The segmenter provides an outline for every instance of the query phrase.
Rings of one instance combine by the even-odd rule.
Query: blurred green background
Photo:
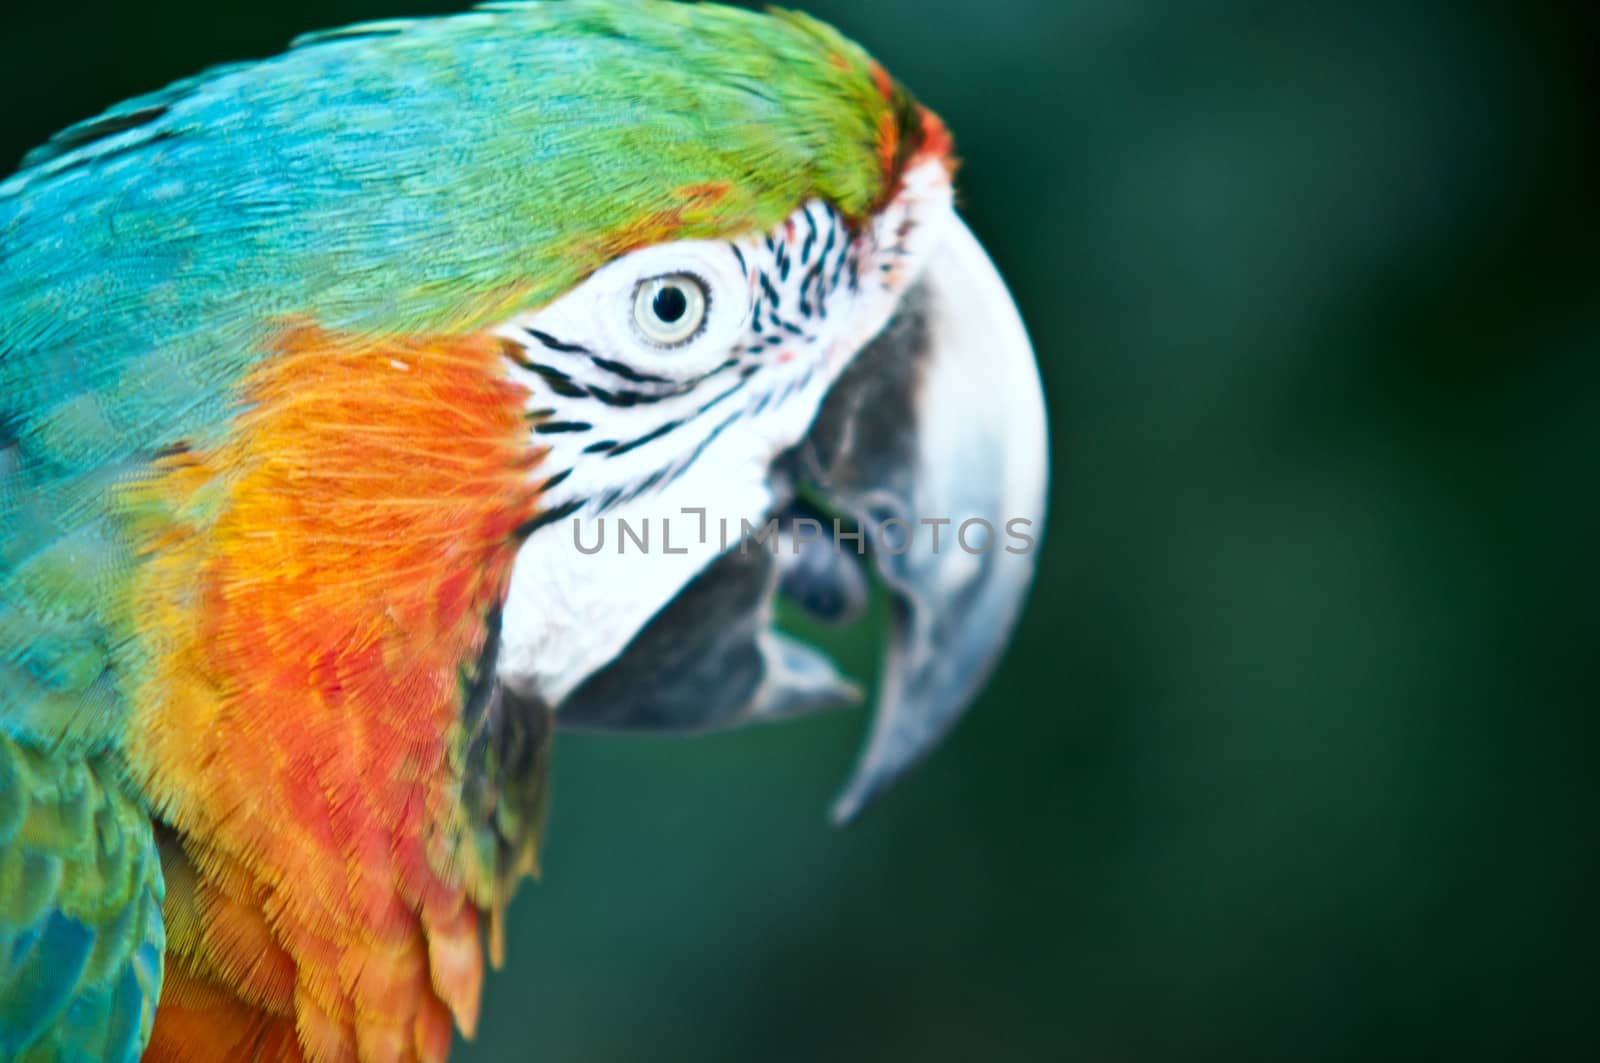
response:
[[[823,811],[854,755],[866,718],[857,713],[701,740],[561,739],[545,881],[518,897],[507,969],[489,981],[481,1032],[462,1060],[1087,1060],[1597,1057],[1595,684],[1600,394],[1600,127],[1595,18],[1526,4],[822,0],[804,5],[862,41],[950,122],[962,151],[965,213],[1007,275],[1035,337],[1053,415],[1055,488],[1039,583],[1015,646],[992,686],[944,750],[857,828],[830,830]],[[13,7],[0,40],[0,154],[9,162],[60,126],[217,61],[269,54],[301,30],[454,6],[393,0],[294,0],[234,8],[200,0],[99,1]]]

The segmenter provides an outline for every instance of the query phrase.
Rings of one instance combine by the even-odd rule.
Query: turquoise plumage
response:
[[[126,794],[116,771],[104,758],[40,753],[0,735],[0,898],[0,1037],[0,1059],[15,1060],[131,1061],[137,1059],[151,1028],[162,971],[165,942],[161,910],[164,886],[147,812]]]

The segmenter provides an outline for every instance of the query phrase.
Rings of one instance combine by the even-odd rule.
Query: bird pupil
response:
[[[665,285],[657,292],[652,303],[652,308],[658,319],[669,324],[678,322],[688,310],[688,300],[681,288],[674,285]]]

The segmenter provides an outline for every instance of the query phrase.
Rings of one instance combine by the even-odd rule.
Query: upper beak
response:
[[[991,260],[965,225],[951,218],[939,247],[889,325],[857,355],[835,385],[807,437],[772,469],[779,514],[790,520],[806,509],[800,494],[858,522],[873,567],[893,602],[893,626],[870,740],[832,813],[837,822],[853,818],[936,745],[982,688],[1006,646],[1032,579],[1044,514],[1048,473],[1045,411],[1032,348],[1014,303]],[[826,621],[856,616],[867,592],[853,543],[803,543],[794,535],[775,551],[732,548],[698,575],[610,664],[581,684],[559,707],[561,725],[626,730],[701,729],[779,717],[856,700],[858,694],[820,653],[774,629],[773,601],[779,593]]]
[[[1034,572],[1048,479],[1045,411],[1033,351],[1018,311],[997,270],[968,228],[956,219],[896,319],[855,361],[833,390],[802,450],[802,471],[836,508],[853,515],[867,532],[874,564],[894,601],[894,622],[871,738],[833,812],[836,822],[852,819],[937,744],[983,687],[1009,640]]]

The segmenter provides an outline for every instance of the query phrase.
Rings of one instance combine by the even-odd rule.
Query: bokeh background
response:
[[[1579,5],[1351,0],[1336,4],[1082,0],[802,0],[868,46],[950,122],[962,149],[965,213],[1009,278],[1035,337],[1053,417],[1054,507],[1037,588],[1014,648],[982,701],[938,757],[856,828],[831,830],[823,811],[850,764],[867,720],[857,713],[695,741],[562,738],[544,882],[516,902],[508,967],[490,982],[473,1061],[1568,1059],[1597,1058],[1595,681],[1600,389],[1600,131],[1595,22]],[[10,4],[0,34],[0,156],[7,164],[60,126],[215,62],[271,54],[296,33],[364,18],[451,10],[449,0],[291,0],[235,7],[206,0]]]

